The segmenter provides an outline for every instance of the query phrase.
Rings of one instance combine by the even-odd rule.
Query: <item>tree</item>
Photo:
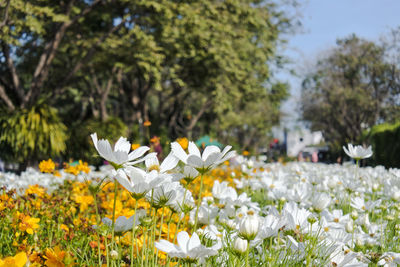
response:
[[[279,120],[279,104],[287,94],[287,85],[273,82],[270,66],[276,57],[276,49],[281,40],[282,33],[291,26],[291,21],[280,9],[275,0],[218,1],[210,0],[191,1],[155,0],[69,0],[63,1],[37,0],[30,1],[16,0],[0,0],[0,109],[8,114],[5,119],[35,108],[39,101],[57,109],[56,114],[67,127],[63,128],[71,138],[78,138],[79,134],[85,132],[82,125],[97,127],[96,121],[108,122],[113,130],[124,123],[132,135],[138,134],[135,126],[147,120],[152,122],[151,130],[153,134],[163,134],[172,139],[181,136],[187,136],[194,139],[206,133],[224,132],[223,137],[226,141],[246,135],[246,140],[240,140],[248,146],[256,146],[271,126]],[[117,117],[123,120],[114,124],[109,120]],[[77,144],[81,144],[87,140],[77,140]]]
[[[354,35],[337,41],[337,47],[332,50],[328,56],[318,61],[315,67],[304,80],[302,86],[302,100],[301,104],[303,119],[311,123],[312,130],[322,130],[326,139],[337,152],[343,144],[349,142],[356,142],[361,135],[363,130],[388,119],[387,110],[392,107],[389,100],[395,93],[399,85],[396,80],[397,67],[385,61],[385,51],[382,46],[369,41],[364,40]]]

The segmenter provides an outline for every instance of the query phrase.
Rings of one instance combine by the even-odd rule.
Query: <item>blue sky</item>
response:
[[[400,26],[400,0],[298,0],[301,4],[299,11],[302,16],[301,21],[303,25],[301,31],[295,35],[288,38],[289,42],[283,53],[293,61],[291,67],[298,73],[304,72],[304,68],[314,62],[317,57],[325,51],[334,46],[337,39],[342,38],[354,33],[358,36],[372,41],[377,40],[383,35],[389,33],[391,29]],[[296,118],[296,107],[300,93],[301,77],[294,77],[286,73],[280,73],[278,77],[289,82],[291,86],[292,97],[283,106],[283,111],[291,115],[284,120],[292,126]]]

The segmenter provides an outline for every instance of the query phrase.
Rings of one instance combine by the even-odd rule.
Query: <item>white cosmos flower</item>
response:
[[[155,170],[160,173],[165,173],[175,168],[179,161],[180,160],[171,153],[162,161],[161,166],[157,157],[153,157],[147,158],[145,160],[145,165],[149,172]]]
[[[240,223],[239,230],[239,232],[240,236],[245,239],[250,241],[254,239],[257,235],[259,230],[259,226],[260,222],[257,215],[253,215],[245,217]]]
[[[217,166],[223,162],[230,159],[235,155],[236,151],[229,151],[233,146],[227,146],[221,151],[219,147],[211,145],[205,148],[202,154],[194,142],[190,141],[188,147],[189,154],[186,153],[181,146],[176,142],[171,143],[172,153],[183,162],[188,165],[193,167],[199,171],[203,173]]]
[[[113,149],[110,144],[108,140],[102,139],[98,140],[97,133],[92,133],[91,137],[95,147],[101,157],[102,157],[109,162],[115,167],[114,165],[120,166],[124,164],[133,165],[140,162],[144,161],[148,158],[155,157],[157,153],[151,153],[142,158],[141,158],[150,148],[146,146],[141,146],[130,153],[131,145],[129,141],[124,137],[120,137],[118,141],[115,144]]]
[[[114,230],[117,233],[122,233],[131,230],[134,224],[136,226],[140,224],[139,219],[144,216],[145,216],[146,212],[145,210],[137,210],[136,218],[136,222],[135,219],[135,215],[132,215],[129,219],[124,216],[120,216],[116,219],[115,223]],[[106,217],[102,219],[102,222],[106,225],[110,227],[112,227],[112,220]]]
[[[173,205],[177,196],[177,192],[181,186],[179,182],[170,182],[168,183],[164,183],[159,186],[155,188],[150,192],[147,193],[146,198],[153,206],[162,207],[166,206]]]
[[[234,242],[233,247],[234,251],[239,253],[241,254],[247,251],[248,245],[248,241],[237,236]]]
[[[122,186],[127,190],[132,193],[134,197],[138,199],[144,196],[147,192],[155,187],[160,184],[163,180],[167,178],[168,174],[159,174],[155,171],[150,173],[147,173],[141,169],[130,166],[127,166],[123,168],[113,171],[113,175]]]
[[[352,144],[348,144],[348,150],[344,145],[343,148],[344,150],[347,155],[352,158],[356,160],[358,160],[371,157],[373,153],[372,151],[372,147],[370,146],[367,148],[365,148],[359,145],[357,146],[353,146]]]
[[[312,207],[315,208],[313,209],[319,213],[329,206],[331,200],[330,196],[326,193],[317,193],[314,197],[312,201]]]
[[[167,253],[170,257],[195,259],[199,259],[215,255],[219,252],[214,248],[209,248],[202,245],[199,238],[195,232],[190,238],[188,233],[184,231],[178,233],[177,237],[178,245],[176,245],[166,240],[161,240],[155,243],[156,248],[162,251]]]

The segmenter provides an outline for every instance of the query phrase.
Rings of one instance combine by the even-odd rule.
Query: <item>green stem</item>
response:
[[[159,236],[159,240],[161,239],[162,233],[163,220],[164,216],[163,217],[164,213],[164,206],[162,209],[161,221],[160,223]],[[157,265],[158,259],[158,249],[156,252],[155,262]]]
[[[131,267],[133,267],[134,257],[134,248],[136,232],[135,229],[136,225],[136,221],[137,217],[136,218],[137,212],[138,201],[139,200],[135,199],[134,217],[134,222],[132,228],[132,237],[131,254]],[[136,247],[138,247],[137,241],[136,243]]]
[[[118,188],[118,184],[116,180],[114,180],[114,200],[113,207],[112,224],[112,242],[111,246],[113,250],[115,245],[114,240],[114,236],[115,220],[116,204]]]
[[[201,197],[203,188],[203,181],[204,175],[202,172],[201,177],[200,186],[200,190],[198,200],[195,216],[194,232],[196,232],[197,228],[198,218],[198,214],[201,202],[202,201]]]
[[[100,225],[100,219],[98,210],[97,199],[97,195],[95,193],[93,194],[94,198],[95,207],[96,215],[97,227],[101,226]],[[100,241],[100,237],[98,232],[96,229],[96,235],[98,240],[97,245],[98,243],[98,263],[100,267],[102,264],[101,256]]]
[[[106,235],[105,239],[106,255],[107,267],[111,266],[110,265],[109,254],[108,243],[107,239],[108,241],[108,237]]]
[[[144,226],[143,228],[143,241],[141,255],[142,253],[141,258],[141,266],[145,266],[143,264],[144,259],[144,255],[145,255],[144,251],[146,247],[146,234],[147,230]]]
[[[176,227],[174,237],[173,242],[174,244],[177,238],[177,232],[180,226],[180,224],[182,220],[179,219],[178,223]]]
[[[246,251],[246,265],[244,266],[249,267],[249,256],[250,248],[250,244],[249,242],[248,247]]]
[[[384,242],[383,238],[384,240],[383,224],[383,212],[384,212],[382,208],[381,213],[381,242],[382,250],[384,250]]]

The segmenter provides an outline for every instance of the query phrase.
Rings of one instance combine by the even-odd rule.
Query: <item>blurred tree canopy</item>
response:
[[[343,144],[359,141],[363,131],[379,123],[396,121],[399,117],[400,113],[398,112],[400,87],[399,78],[399,64],[391,62],[387,56],[387,46],[361,39],[354,35],[337,41],[337,47],[331,50],[327,56],[318,61],[314,67],[303,81],[301,106],[303,118],[310,123],[313,130],[322,130],[327,141],[336,152],[340,151]]]
[[[101,130],[102,126],[94,121],[110,123],[110,118],[119,118],[126,127],[131,138],[138,140],[144,136],[143,122],[149,120],[153,123],[149,132],[173,139],[180,136],[196,138],[204,134],[223,133],[218,136],[222,142],[232,142],[249,147],[256,147],[266,141],[266,133],[280,118],[280,103],[288,96],[288,85],[273,80],[270,69],[271,65],[279,65],[281,59],[277,54],[277,47],[284,41],[282,35],[292,28],[297,22],[272,0],[260,1],[223,1],[201,0],[197,1],[147,0],[65,0],[61,1],[41,0],[1,0],[0,7],[0,110],[12,120],[21,121],[29,110],[51,110],[51,116],[39,116],[40,120],[58,121],[67,127],[57,128],[59,136],[68,136],[67,140],[58,142],[74,143],[76,148],[84,148],[88,139],[79,133]],[[23,127],[27,142],[31,143],[41,131]],[[59,155],[75,156],[61,144],[49,150]],[[16,138],[0,136],[8,148],[16,152],[16,144],[9,141]],[[37,147],[38,152],[30,156],[37,158],[46,153],[51,154],[48,150]],[[115,129],[115,136],[124,130],[118,130],[119,120],[109,129]],[[2,131],[1,135],[11,135],[11,131]],[[18,156],[13,160],[23,161]]]

